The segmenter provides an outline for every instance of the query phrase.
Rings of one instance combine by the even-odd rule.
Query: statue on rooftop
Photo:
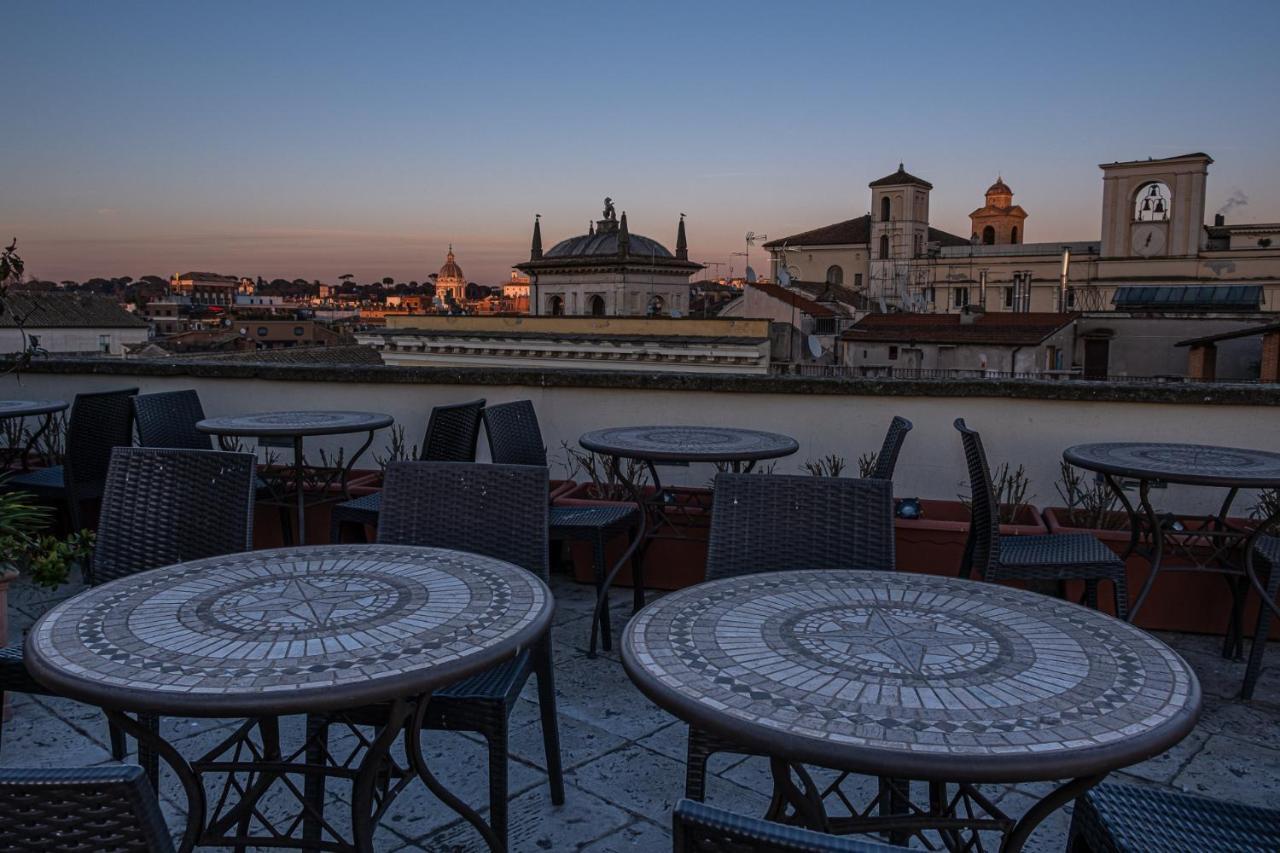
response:
[[[616,217],[613,201],[609,196],[604,199],[604,205],[603,218],[610,221],[614,220]]]

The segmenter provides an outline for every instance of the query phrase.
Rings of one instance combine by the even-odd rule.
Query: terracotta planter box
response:
[[[1137,625],[1146,629],[1218,634],[1224,634],[1231,606],[1231,595],[1223,579],[1206,573],[1165,571],[1161,574],[1139,614]],[[1072,526],[1065,507],[1049,507],[1043,513],[1049,531],[1055,533],[1085,533],[1095,536],[1121,557],[1128,548],[1130,535],[1127,514],[1119,511],[1110,514],[1117,524],[1122,524],[1122,529],[1093,529]],[[1135,601],[1150,571],[1150,565],[1146,558],[1133,554],[1125,563],[1130,602]],[[1245,634],[1250,637],[1256,622],[1258,603],[1252,592],[1245,609]],[[1189,560],[1166,547],[1165,566],[1187,565]],[[1108,612],[1112,611],[1109,592],[1104,589],[1100,596],[1100,605]],[[1202,521],[1197,518],[1178,517],[1191,530]],[[1068,584],[1068,594],[1079,595],[1083,584],[1077,582]],[[1229,518],[1230,523],[1244,527],[1251,525],[1251,519]],[[1271,639],[1280,639],[1280,623],[1273,623],[1270,633]]]
[[[969,508],[959,501],[919,499],[923,517],[915,519],[894,518],[897,569],[906,571],[954,577],[958,577],[968,535],[970,514]],[[1030,506],[1023,506],[1018,511],[1014,524],[1000,525],[1001,535],[1026,535],[1045,534],[1047,530],[1038,510]]]
[[[672,486],[668,491],[676,498],[668,515],[675,530],[664,527],[661,533],[649,542],[645,553],[643,567],[646,588],[673,590],[699,583],[705,579],[708,537],[710,524],[710,490]],[[594,499],[589,496],[593,486],[589,484],[577,484],[562,494],[553,501],[558,506],[598,506],[635,505],[627,501],[609,501]],[[572,542],[570,547],[575,581],[594,584],[592,564],[592,545],[588,542]],[[625,552],[626,536],[619,536],[606,543],[604,571],[608,571]],[[630,586],[634,583],[630,567],[622,570],[614,581],[615,585]],[[652,494],[652,488],[645,490],[646,495]]]

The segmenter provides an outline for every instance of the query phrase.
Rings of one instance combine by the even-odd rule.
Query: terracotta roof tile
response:
[[[1013,346],[1037,345],[1074,321],[1079,314],[1039,313],[987,313],[973,317],[972,322],[962,323],[960,314],[916,314],[904,313],[868,315],[842,333],[842,340],[860,342],[903,342],[953,344],[999,344]]]

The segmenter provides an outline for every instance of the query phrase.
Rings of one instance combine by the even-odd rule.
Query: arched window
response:
[[[1018,244],[1018,230],[1017,226],[1013,226],[1011,230],[1011,244]]]
[[[562,297],[558,295],[554,295],[550,297],[549,304],[549,313],[553,316],[564,316],[564,301]]]
[[[993,226],[988,225],[983,229],[982,236],[982,243],[986,245],[995,245],[995,230]]]
[[[588,308],[590,316],[605,316],[605,302],[602,296],[598,295],[592,295],[588,301]]]
[[[665,304],[663,297],[656,295],[650,298],[648,305],[647,312],[649,316],[656,316],[661,314],[664,310]]]
[[[1145,184],[1139,188],[1135,196],[1133,217],[1135,221],[1168,221],[1171,210],[1171,194],[1168,186],[1162,182],[1157,181]]]
[[[879,247],[879,255],[882,259],[890,257],[889,239],[888,235],[881,235]]]
[[[843,283],[843,269],[838,265],[832,265],[827,270],[825,279],[827,283],[836,284],[838,285]]]
[[[891,200],[887,195],[881,198],[881,221],[890,221],[891,215]]]

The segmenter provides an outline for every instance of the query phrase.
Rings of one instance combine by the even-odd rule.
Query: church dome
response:
[[[1009,186],[1002,180],[1002,177],[998,177],[996,182],[989,187],[986,192],[987,196],[994,195],[1005,195],[1012,196],[1013,192]]]
[[[450,245],[447,257],[446,262],[440,269],[438,275],[438,280],[454,280],[463,281],[465,280],[463,272],[458,264],[456,263],[454,254]]]
[[[615,230],[581,235],[560,241],[545,254],[545,258],[616,257],[619,253],[619,232]],[[651,257],[670,259],[674,257],[668,249],[653,239],[637,234],[629,234],[629,254],[640,258]]]

